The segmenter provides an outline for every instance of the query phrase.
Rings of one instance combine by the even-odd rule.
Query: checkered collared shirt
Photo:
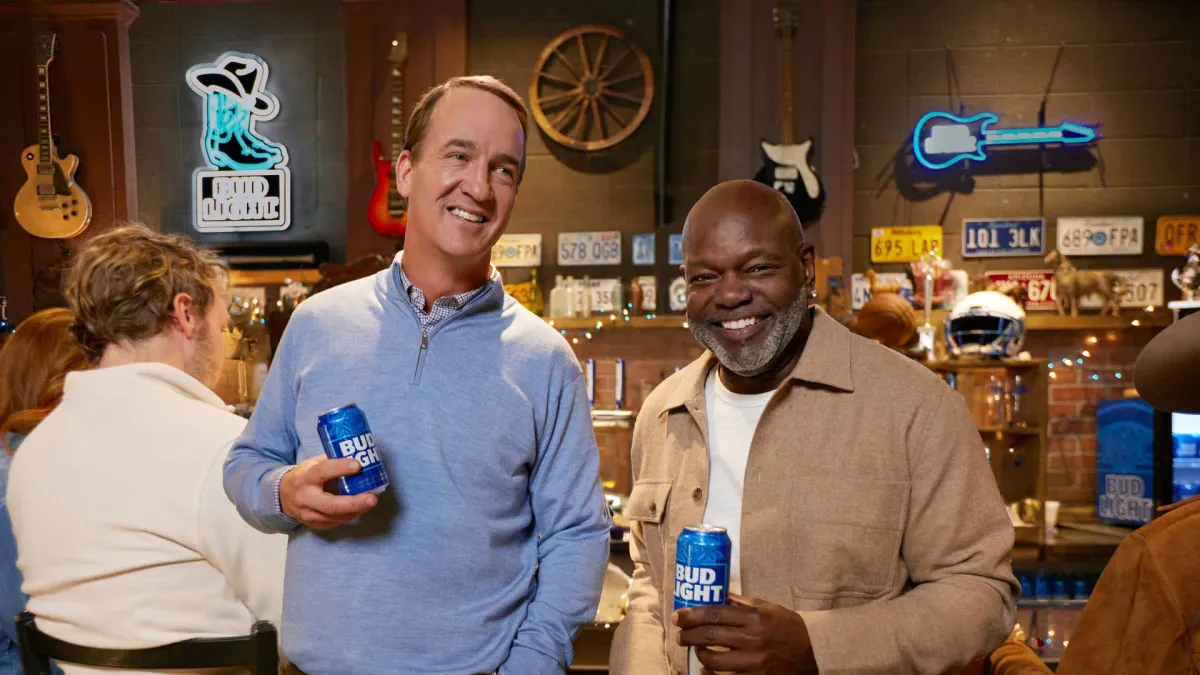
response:
[[[404,291],[420,322],[422,330],[426,332],[436,324],[452,316],[486,288],[486,284],[470,291],[451,296],[442,297],[435,300],[430,312],[425,312],[426,297],[423,291],[412,283],[405,274],[402,265],[397,265],[400,286]]]

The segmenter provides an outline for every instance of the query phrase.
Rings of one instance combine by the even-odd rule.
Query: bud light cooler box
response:
[[[1097,519],[1104,522],[1139,525],[1149,522],[1155,514],[1155,441],[1156,411],[1149,405],[1137,397],[1116,400],[1098,401],[1097,406],[1097,488]]]

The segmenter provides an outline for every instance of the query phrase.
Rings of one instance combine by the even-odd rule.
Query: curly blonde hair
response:
[[[95,238],[76,257],[66,278],[65,295],[76,317],[75,336],[91,359],[97,361],[109,344],[132,343],[157,335],[166,327],[172,315],[174,298],[181,293],[189,294],[202,317],[215,296],[214,284],[225,278],[227,267],[216,255],[183,235],[166,235],[154,232],[140,224],[115,229]]]

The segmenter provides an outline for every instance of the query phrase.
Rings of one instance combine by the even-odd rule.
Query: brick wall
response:
[[[473,0],[469,7],[469,72],[495,74],[527,98],[533,69],[543,48],[561,32],[585,24],[604,24],[620,29],[647,54],[653,66],[657,92],[647,118],[630,137],[610,148],[588,152],[569,149],[546,136],[531,118],[527,144],[528,168],[507,232],[543,235],[543,264],[538,274],[547,292],[556,274],[589,275],[595,278],[620,276],[627,285],[632,276],[653,274],[660,277],[658,303],[665,307],[667,285],[679,272],[668,263],[668,233],[678,233],[691,203],[716,182],[718,131],[718,0],[690,0],[677,6],[672,70],[667,192],[671,203],[664,229],[657,229],[655,168],[662,100],[657,84],[662,81],[660,3],[637,0],[613,0],[606,2],[545,2],[541,0]],[[556,260],[558,232],[621,230],[623,262],[620,266],[558,268]],[[632,234],[657,232],[655,266],[632,266]],[[527,281],[528,270],[503,270],[505,282]]]
[[[615,403],[615,365],[617,359],[625,359],[625,409],[638,411],[651,391],[678,368],[686,365],[701,355],[704,351],[687,329],[655,329],[630,330],[608,329],[592,332],[592,339],[588,339],[582,331],[569,331],[568,341],[574,341],[573,348],[583,368],[587,359],[594,359],[596,366],[595,409],[612,410]],[[620,489],[628,487],[631,431],[619,428],[597,428],[596,435],[601,454],[602,478]]]
[[[973,276],[988,269],[1044,269],[1041,257],[961,259],[963,218],[1045,217],[1049,250],[1053,250],[1058,216],[1142,215],[1146,224],[1146,252],[1140,256],[1073,257],[1080,268],[1175,268],[1183,258],[1163,258],[1154,253],[1154,224],[1159,215],[1195,213],[1200,203],[1200,60],[1200,42],[1192,28],[1200,18],[1200,4],[1189,0],[1061,0],[1014,3],[1008,0],[858,0],[856,150],[859,162],[855,180],[853,272],[868,268],[870,228],[891,225],[942,224],[946,256]],[[1066,172],[1019,169],[999,174],[981,167],[956,184],[937,186],[907,177],[895,158],[910,142],[915,121],[931,110],[996,111],[1006,126],[1034,125],[1061,44],[1065,47],[1046,102],[1047,123],[1065,120],[1099,124],[1103,138],[1092,151],[1093,165]],[[1057,360],[1056,378],[1051,380],[1048,498],[1071,502],[1094,502],[1095,470],[1095,400],[1119,397],[1132,382],[1131,363],[1154,331],[1129,329],[1112,335],[1098,334],[1096,345],[1088,345],[1089,331],[1030,333],[1026,343],[1034,355]],[[1063,368],[1061,358],[1078,359],[1085,348],[1093,354],[1084,364]],[[1165,301],[1178,299],[1179,291],[1167,283]],[[901,266],[873,265],[879,271],[901,271]]]
[[[889,225],[942,224],[945,234],[945,254],[973,275],[987,269],[1044,268],[1040,257],[960,260],[962,219],[1044,216],[1049,243],[1053,241],[1058,216],[1144,216],[1148,235],[1145,255],[1073,258],[1080,268],[1116,268],[1175,267],[1183,258],[1161,258],[1153,252],[1153,227],[1159,215],[1195,213],[1200,206],[1200,40],[1193,28],[1200,19],[1200,4],[1190,0],[1059,0],[1015,3],[1008,0],[860,0],[857,49],[856,150],[859,161],[855,182],[853,271],[863,271],[869,264],[869,229]],[[978,167],[953,186],[935,187],[922,179],[893,178],[896,153],[911,144],[911,133],[919,117],[934,110],[1000,113],[1002,126],[1034,125],[1061,43],[1066,45],[1046,103],[1046,122],[1071,121],[1099,124],[1103,138],[1092,151],[1094,165],[1069,172],[1047,171],[1040,191],[1038,173],[1022,168],[1000,174],[987,173],[994,163]],[[1168,284],[1166,300],[1178,299],[1178,291]],[[876,265],[878,271],[900,271],[898,266]]]
[[[1035,356],[1051,360],[1053,367],[1049,384],[1048,411],[1050,419],[1047,471],[1047,498],[1070,503],[1094,503],[1096,478],[1096,401],[1120,398],[1133,386],[1133,365],[1142,348],[1156,332],[1152,330],[1129,329],[1124,331],[1031,333],[1026,345]]]
[[[342,4],[341,0],[259,0],[235,3],[181,3],[141,2],[139,16],[129,29],[140,220],[165,232],[185,233],[203,243],[313,241],[327,241],[335,263],[344,259],[346,199],[346,139]],[[287,147],[292,178],[292,225],[283,232],[228,234],[200,233],[192,225],[192,173],[205,165],[201,150],[203,102],[187,85],[184,74],[191,65],[213,61],[226,51],[242,51],[261,57],[270,68],[266,88],[280,99],[278,117],[256,127],[264,136]]]

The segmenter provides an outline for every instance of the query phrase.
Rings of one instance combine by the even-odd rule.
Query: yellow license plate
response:
[[[1172,216],[1160,216],[1157,222],[1156,251],[1159,255],[1168,256],[1185,256],[1192,245],[1200,244],[1200,216],[1170,215]]]
[[[920,261],[922,256],[936,251],[939,255],[944,253],[942,227],[935,225],[920,225],[914,226],[872,228],[870,244],[871,248],[871,263],[899,263]]]

